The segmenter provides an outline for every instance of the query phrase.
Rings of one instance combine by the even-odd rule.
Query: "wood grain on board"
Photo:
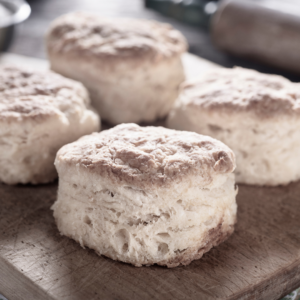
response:
[[[241,185],[237,199],[238,205],[238,221],[234,234],[224,243],[204,255],[202,259],[192,262],[189,266],[170,269],[157,266],[137,268],[96,255],[94,251],[81,248],[79,244],[59,234],[55,224],[50,207],[56,199],[57,183],[35,186],[8,186],[0,183],[0,291],[10,300],[28,299],[33,300],[49,299],[54,300],[76,300],[117,299],[121,300],[158,299],[193,299],[202,300],[219,299],[230,300],[237,299],[274,300],[279,299],[300,285],[300,181],[284,187],[265,188],[261,187]],[[187,58],[191,66],[201,69],[202,61],[195,62]],[[203,64],[203,69],[209,65]],[[195,75],[199,71],[194,69]]]
[[[158,266],[137,268],[127,264],[116,262],[104,257],[97,256],[94,251],[82,249],[77,243],[58,234],[50,208],[56,197],[57,183],[39,186],[13,186],[0,185],[0,289],[8,299],[64,299],[69,300],[90,299],[194,299],[202,300],[215,299],[278,299],[297,287],[300,282],[300,228],[299,223],[300,201],[300,181],[286,187],[270,188],[260,188],[253,186],[240,186],[238,197],[238,221],[235,232],[226,242],[208,252],[202,259],[192,262],[189,266],[170,269]]]

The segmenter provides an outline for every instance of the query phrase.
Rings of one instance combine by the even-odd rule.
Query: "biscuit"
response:
[[[236,216],[236,194],[233,171],[235,167],[234,153],[222,143],[209,137],[189,132],[176,131],[160,127],[140,127],[135,124],[122,124],[108,130],[83,137],[77,141],[60,148],[55,163],[59,176],[58,199],[52,207],[58,228],[61,233],[94,250],[99,254],[137,266],[157,264],[172,267],[189,264],[193,260],[201,258],[203,254],[229,237],[233,233]]]
[[[292,82],[280,76],[263,74],[253,70],[238,68],[230,69],[220,68],[205,73],[202,77],[184,84],[181,93],[168,117],[167,124],[169,128],[192,131],[210,136],[223,142],[233,150],[237,158],[236,181],[240,183],[259,185],[284,185],[296,180],[300,179],[300,164],[297,163],[300,150],[300,85]]]
[[[81,81],[88,89],[94,106],[100,114],[102,119],[114,124],[130,122],[151,122],[167,115],[178,95],[180,83],[184,81],[184,72],[181,60],[181,55],[186,49],[186,41],[180,33],[169,25],[153,21],[130,19],[113,19],[101,18],[96,15],[80,12],[65,15],[55,20],[51,26],[47,36],[47,43],[48,55],[52,69],[62,75]]]
[[[58,176],[53,163],[58,149],[62,146],[77,139],[83,135],[99,130],[99,116],[89,108],[89,98],[86,89],[79,83],[61,76],[50,71],[42,72],[36,72],[11,66],[0,68],[0,181],[8,184],[27,183],[38,184],[52,181]]]

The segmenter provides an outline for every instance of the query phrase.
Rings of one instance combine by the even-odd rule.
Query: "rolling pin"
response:
[[[221,1],[216,12],[211,19],[211,34],[214,44],[219,48],[234,55],[247,57],[253,59],[278,67],[295,72],[300,73],[300,1],[288,0],[227,0]]]
[[[256,60],[271,65],[295,72],[300,74],[300,0],[224,0],[220,1],[198,0],[145,0],[146,7],[152,8],[182,21],[209,29],[214,44],[219,48],[231,54]]]

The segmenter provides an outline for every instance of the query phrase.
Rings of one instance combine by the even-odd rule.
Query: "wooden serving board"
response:
[[[59,234],[54,221],[50,207],[56,199],[57,183],[35,186],[8,186],[0,183],[0,291],[10,300],[39,300],[43,299],[60,300],[94,300],[98,299],[119,300],[161,299],[165,300],[184,299],[207,300],[214,299],[231,300],[235,299],[276,300],[287,294],[300,285],[300,181],[284,187],[265,188],[241,185],[237,196],[238,208],[238,221],[234,234],[224,243],[204,255],[202,259],[192,262],[189,266],[170,269],[157,266],[137,268],[96,255],[92,250],[82,248],[75,242]],[[188,73],[192,76],[213,65],[188,54],[184,59],[184,64],[189,68]],[[7,56],[1,58],[2,63],[12,61],[18,64],[27,63],[25,58]],[[46,63],[30,60],[29,65],[43,68]]]

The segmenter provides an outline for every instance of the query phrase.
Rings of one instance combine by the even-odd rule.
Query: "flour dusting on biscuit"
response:
[[[55,163],[59,176],[59,184],[58,199],[52,208],[59,229],[62,234],[72,238],[82,245],[94,249],[99,254],[138,266],[156,264],[172,267],[189,264],[193,260],[201,258],[204,253],[225,240],[233,233],[236,216],[236,192],[233,172],[235,168],[235,158],[233,153],[226,145],[212,138],[189,132],[177,131],[159,127],[140,127],[134,124],[123,124],[106,131],[86,136],[61,148],[57,155]]]

